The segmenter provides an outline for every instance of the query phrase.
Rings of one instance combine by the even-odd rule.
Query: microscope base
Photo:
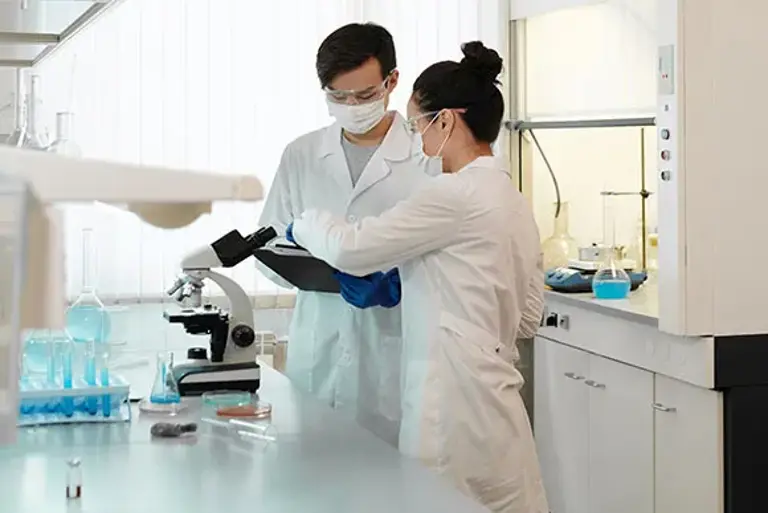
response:
[[[172,366],[172,372],[178,384],[180,396],[198,396],[209,391],[247,391],[253,393],[257,391],[260,385],[260,366],[255,362],[223,363],[211,363],[207,361],[192,361]]]

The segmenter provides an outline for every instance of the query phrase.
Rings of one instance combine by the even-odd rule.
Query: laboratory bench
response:
[[[4,511],[17,513],[68,512],[65,496],[66,461],[73,457],[82,459],[82,512],[212,512],[299,512],[400,513],[434,511],[449,513],[483,513],[484,509],[415,461],[406,458],[346,417],[296,390],[283,375],[265,366],[259,398],[274,405],[271,422],[276,439],[272,442],[247,439],[229,431],[211,427],[200,421],[198,434],[190,438],[151,439],[150,425],[168,417],[152,417],[136,412],[132,423],[28,428],[19,430],[18,444],[0,450],[0,488]],[[201,409],[194,405],[171,422],[197,421]]]
[[[759,477],[768,472],[768,442],[764,434],[764,409],[768,404],[768,336],[688,337],[671,335],[658,330],[658,294],[653,284],[646,284],[625,300],[597,300],[588,294],[566,294],[546,291],[544,321],[534,342],[534,431],[552,513],[747,513],[768,510],[768,491]]]

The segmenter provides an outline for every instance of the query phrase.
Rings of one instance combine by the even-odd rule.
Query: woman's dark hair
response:
[[[504,111],[504,103],[497,78],[502,70],[502,59],[495,50],[487,48],[479,41],[463,43],[461,48],[464,57],[461,62],[445,61],[434,64],[425,69],[416,80],[413,87],[414,99],[422,112],[436,112],[446,109],[467,109],[460,114],[477,141],[489,143],[493,143],[498,136]]]
[[[380,65],[383,81],[396,67],[396,55],[392,35],[383,27],[373,23],[353,23],[341,27],[333,32],[321,43],[316,56],[316,71],[322,87],[326,87],[339,75],[357,69],[370,59],[375,58]]]

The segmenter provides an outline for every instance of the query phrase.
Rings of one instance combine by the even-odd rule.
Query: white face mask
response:
[[[386,115],[385,98],[383,97],[372,102],[363,104],[353,104],[337,103],[326,99],[330,115],[336,119],[344,129],[350,133],[358,135],[366,133],[376,126]]]

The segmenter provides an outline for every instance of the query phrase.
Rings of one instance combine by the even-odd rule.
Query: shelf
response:
[[[566,129],[599,128],[636,127],[655,126],[655,117],[638,117],[636,118],[592,119],[557,120],[539,121],[531,121],[509,120],[504,123],[505,128],[511,131],[515,131],[539,129]]]
[[[0,0],[0,67],[32,67],[47,57],[80,30],[123,0]]]
[[[0,146],[0,172],[21,177],[31,184],[40,200],[46,203],[99,201],[107,203],[177,204],[208,203],[218,201],[260,201],[263,197],[263,190],[260,180],[251,174],[230,174],[208,171],[181,170],[159,167],[67,157],[51,153]]]

